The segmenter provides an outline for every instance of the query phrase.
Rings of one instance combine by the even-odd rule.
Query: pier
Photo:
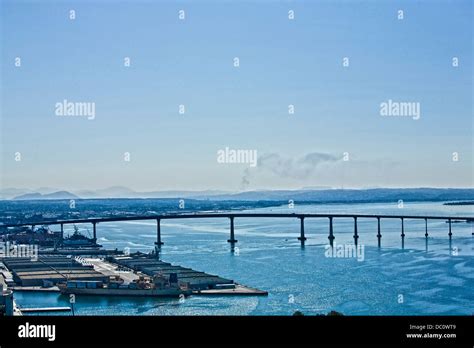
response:
[[[61,225],[61,236],[63,233],[64,225],[71,224],[90,223],[93,227],[93,238],[97,239],[97,225],[100,223],[115,222],[152,220],[156,221],[156,233],[157,233],[155,245],[157,251],[159,251],[164,243],[161,234],[161,220],[186,219],[229,219],[229,239],[227,240],[233,247],[237,242],[235,228],[235,220],[246,218],[287,218],[300,220],[300,231],[298,239],[303,246],[307,239],[305,233],[305,220],[310,219],[328,219],[328,236],[329,244],[333,245],[335,239],[334,224],[334,219],[349,218],[354,220],[354,243],[357,244],[359,240],[358,227],[358,222],[361,219],[375,219],[377,222],[377,235],[378,247],[381,247],[382,232],[381,227],[381,219],[395,219],[401,221],[401,235],[402,249],[405,245],[405,220],[425,220],[425,238],[428,239],[428,220],[442,220],[447,221],[448,225],[447,232],[447,236],[450,242],[453,235],[452,222],[474,222],[474,216],[457,216],[393,215],[371,214],[342,214],[296,213],[238,213],[225,212],[221,213],[200,213],[178,214],[170,214],[135,216],[110,217],[48,221],[32,222],[17,224],[3,224],[4,228],[41,225]]]
[[[192,294],[199,295],[216,295],[265,296],[269,294],[265,291],[253,288],[237,283],[233,280],[224,278],[219,276],[172,264],[162,261],[148,255],[138,253],[132,256],[117,256],[109,258],[110,264],[121,266],[125,269],[133,270],[132,274],[136,276],[141,274],[152,277],[157,274],[163,275],[169,278],[174,274],[181,284],[192,290]],[[103,264],[105,261],[98,261]]]
[[[95,258],[80,258],[81,262],[63,257],[43,256],[35,260],[28,258],[1,258],[3,264],[13,273],[14,285],[8,287],[11,295],[13,291],[42,292],[61,292],[61,284],[71,282],[82,285],[77,287],[78,294],[83,294],[80,289],[97,289],[103,284],[107,284],[107,289],[131,289],[138,289],[138,283],[146,278],[153,279],[158,276],[160,286],[169,282],[178,284],[190,294],[202,296],[222,295],[233,296],[266,296],[269,292],[240,284],[231,279],[229,279],[162,261],[150,254],[136,253],[128,256],[110,256],[105,259]],[[70,307],[42,307],[38,308],[20,308],[23,313],[36,312],[69,311]],[[13,308],[8,313],[13,316]],[[110,297],[114,294],[104,294]]]
[[[71,311],[71,307],[39,307],[37,308],[21,308],[21,311],[24,313],[32,313],[51,312],[67,312]]]

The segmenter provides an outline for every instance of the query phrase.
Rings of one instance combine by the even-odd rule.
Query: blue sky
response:
[[[337,187],[473,187],[472,76],[472,1],[199,1],[120,1],[19,1],[1,0],[2,118],[2,186],[28,188],[47,186],[65,189],[91,189],[120,185],[139,190],[181,189],[185,190],[216,189],[235,190],[265,188],[280,189],[320,186]],[[216,161],[216,151],[224,148],[257,150],[259,158],[275,158],[249,169],[247,164],[221,164]],[[389,100],[421,103],[421,119],[379,116],[379,104]],[[55,116],[55,104],[64,100],[95,102],[96,119]],[[338,160],[306,162],[307,155],[330,154]],[[350,67],[342,67],[342,57],[350,57]],[[180,8],[187,14],[184,22],[177,17]],[[123,67],[124,57],[131,57],[131,67]],[[288,104],[295,105],[295,115],[288,115]],[[295,20],[288,20],[288,10],[295,10]],[[459,57],[459,67],[452,67],[452,57]],[[349,162],[339,160],[344,152],[349,152]],[[233,67],[234,56],[240,58],[240,68]],[[76,10],[76,20],[69,20],[70,9]],[[179,104],[185,105],[185,115],[178,114]],[[404,20],[398,20],[396,12],[404,10]],[[459,153],[459,162],[452,161],[452,152]],[[15,67],[15,57],[21,57],[21,67]],[[124,152],[130,152],[130,162],[124,161]],[[15,152],[21,152],[21,161],[15,161]]]

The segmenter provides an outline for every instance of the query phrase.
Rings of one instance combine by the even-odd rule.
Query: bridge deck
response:
[[[67,224],[90,223],[116,222],[125,221],[160,220],[175,219],[217,218],[297,218],[301,219],[312,218],[368,218],[393,219],[417,219],[440,220],[458,220],[467,221],[474,220],[474,216],[447,216],[425,215],[395,215],[373,214],[337,214],[315,213],[195,213],[191,214],[164,214],[160,215],[130,216],[98,218],[73,219],[63,220],[43,221],[22,223],[18,224],[0,224],[0,226],[7,227],[15,227],[37,225],[54,225]]]

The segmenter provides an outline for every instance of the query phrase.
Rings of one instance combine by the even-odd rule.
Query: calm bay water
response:
[[[263,219],[236,219],[235,223],[237,243],[235,253],[230,253],[228,219],[175,220],[162,222],[162,238],[165,243],[161,256],[163,260],[235,280],[236,282],[268,291],[269,297],[211,297],[191,296],[181,303],[177,300],[164,299],[76,297],[75,315],[292,315],[297,309],[308,315],[326,313],[332,309],[348,315],[470,315],[474,313],[474,224],[454,223],[451,249],[448,238],[448,224],[444,221],[429,221],[429,237],[427,249],[424,234],[424,221],[405,220],[405,250],[401,249],[400,220],[382,220],[382,249],[377,248],[377,219],[358,219],[359,244],[364,246],[363,262],[353,258],[330,258],[325,256],[328,232],[328,219],[305,219],[306,245],[302,249],[299,240],[299,219]],[[373,213],[417,215],[473,215],[473,206],[443,206],[441,202],[425,203],[406,203],[402,209],[395,204],[359,204],[303,205],[290,209],[286,206],[251,210],[249,212]],[[103,223],[98,226],[99,243],[108,248],[130,248],[131,252],[152,250],[156,235],[156,224],[151,222]],[[14,294],[18,304],[23,307],[62,306],[68,305],[67,298],[55,293],[18,293]],[[353,244],[353,219],[334,219],[335,244]]]

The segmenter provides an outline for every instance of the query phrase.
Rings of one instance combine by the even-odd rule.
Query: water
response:
[[[427,247],[424,235],[425,227],[423,220],[405,220],[405,250],[401,249],[400,220],[382,220],[382,249],[377,248],[377,219],[358,219],[359,244],[364,246],[363,261],[352,258],[329,258],[325,256],[328,232],[328,219],[305,219],[306,246],[302,249],[299,240],[299,219],[235,219],[236,248],[234,253],[230,253],[228,219],[162,220],[163,260],[235,280],[236,282],[269,291],[268,297],[209,297],[191,296],[182,303],[173,299],[76,297],[75,315],[290,315],[299,310],[308,315],[324,313],[334,310],[350,315],[472,315],[474,311],[474,247],[473,224],[452,223],[453,240],[450,248],[448,236],[448,224],[444,221],[429,221],[429,238]],[[473,206],[446,206],[437,203],[405,203],[403,210],[395,204],[346,204],[297,206],[290,210],[287,206],[250,210],[248,212],[285,212],[393,214],[420,215],[473,215]],[[99,242],[107,248],[128,248],[132,251],[151,251],[156,237],[155,221],[143,222],[102,223],[98,227]],[[55,293],[38,294],[17,292],[15,296],[18,304],[25,307],[46,306],[67,306],[67,298]],[[353,219],[334,219],[335,244],[353,244]]]

